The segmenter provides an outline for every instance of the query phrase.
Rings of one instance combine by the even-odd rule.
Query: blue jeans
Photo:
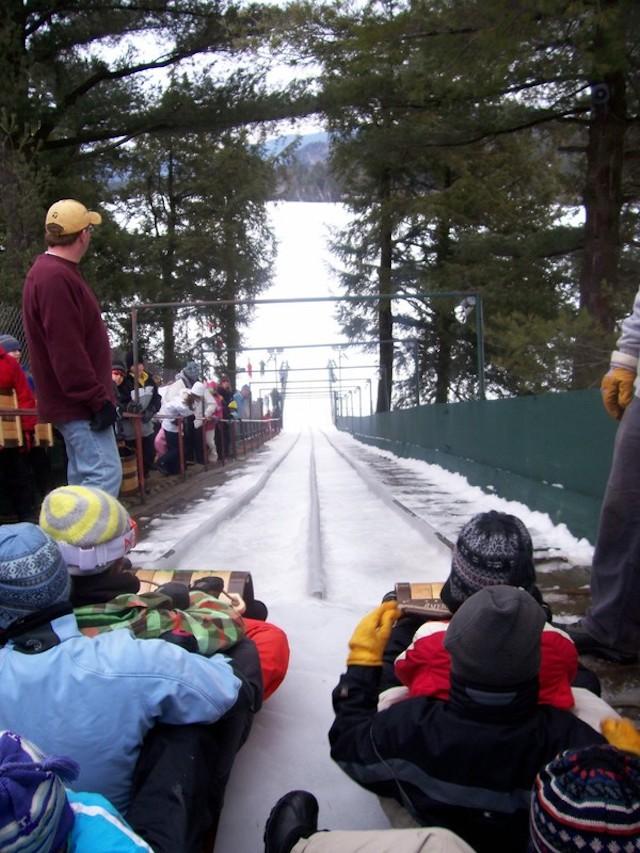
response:
[[[117,498],[122,480],[122,466],[113,429],[109,428],[99,431],[91,431],[88,420],[78,420],[55,425],[64,439],[68,459],[67,476],[69,485],[96,486]]]

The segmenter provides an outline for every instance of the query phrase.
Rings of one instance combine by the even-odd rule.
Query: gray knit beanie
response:
[[[472,684],[490,687],[511,687],[523,684],[536,676],[540,666],[540,639],[546,621],[544,611],[528,592],[511,586],[495,585],[484,588],[468,598],[455,613],[445,634],[444,645],[451,657],[451,672]]]

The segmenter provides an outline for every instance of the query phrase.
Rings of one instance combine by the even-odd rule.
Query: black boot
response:
[[[274,806],[267,820],[264,833],[265,853],[289,853],[300,838],[307,838],[317,832],[318,808],[318,802],[310,792],[299,790],[287,792]]]
[[[636,663],[638,658],[637,654],[632,652],[622,651],[599,642],[588,632],[581,621],[570,624],[563,624],[558,626],[569,635],[577,648],[579,654],[591,655],[598,658],[617,664],[627,665]]]

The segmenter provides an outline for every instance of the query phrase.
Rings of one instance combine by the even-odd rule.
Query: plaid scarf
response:
[[[121,594],[106,602],[87,604],[74,609],[79,628],[84,635],[92,636],[109,631],[127,628],[139,639],[158,638],[167,632],[179,630],[193,635],[197,643],[199,653],[208,656],[231,647],[246,635],[242,617],[230,607],[207,593],[199,591],[189,591],[189,607],[183,610],[174,609],[172,599],[160,592],[133,594]]]

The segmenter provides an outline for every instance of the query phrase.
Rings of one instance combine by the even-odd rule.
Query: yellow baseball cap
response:
[[[82,203],[72,199],[62,199],[53,204],[48,210],[45,223],[45,230],[55,236],[65,236],[79,233],[89,226],[102,224],[102,217],[98,212],[88,210]]]

